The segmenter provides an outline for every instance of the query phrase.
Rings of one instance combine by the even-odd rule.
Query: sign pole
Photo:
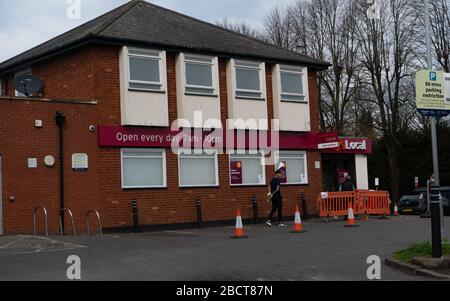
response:
[[[440,258],[442,255],[442,248],[441,241],[444,230],[443,219],[442,220],[443,215],[442,200],[439,193],[439,198],[437,204],[435,200],[431,209],[432,224],[433,250],[433,258]],[[435,185],[439,187],[440,185],[438,150],[437,127],[437,122],[436,117],[431,117],[432,143],[433,171],[434,171]],[[427,46],[427,53],[428,69],[433,71],[431,43],[432,45],[431,32],[430,16],[429,5],[429,0],[425,0],[425,15]]]
[[[433,169],[435,180],[435,184],[440,187],[439,168],[438,152],[437,139],[437,122],[436,117],[431,117],[432,145]],[[426,33],[427,55],[428,69],[433,71],[432,56],[432,51],[431,46],[432,42],[431,35],[430,14],[429,9],[429,0],[425,0],[425,15]]]

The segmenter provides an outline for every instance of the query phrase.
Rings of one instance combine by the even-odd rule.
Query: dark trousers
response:
[[[269,220],[272,221],[273,217],[276,212],[278,212],[278,220],[281,224],[283,221],[282,208],[282,204],[283,202],[281,197],[279,198],[274,198],[272,201],[272,210],[269,216]]]

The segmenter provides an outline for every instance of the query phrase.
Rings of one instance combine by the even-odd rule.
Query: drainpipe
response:
[[[61,209],[65,208],[64,201],[64,142],[63,127],[66,121],[66,117],[62,115],[62,113],[58,111],[55,118],[56,123],[59,128],[59,155],[60,173],[60,177],[59,181],[60,187],[60,213],[62,228],[62,234],[63,236],[65,232],[64,229],[64,220],[65,214],[63,210]]]

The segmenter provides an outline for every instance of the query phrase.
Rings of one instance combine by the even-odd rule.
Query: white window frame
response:
[[[181,160],[183,155],[194,155],[196,156],[192,158],[199,159],[211,159],[211,155],[206,155],[204,151],[203,154],[196,154],[194,150],[188,149],[190,150],[185,150],[182,149],[178,150],[178,179],[179,187],[182,188],[193,188],[206,187],[204,188],[211,187],[219,187],[219,172],[218,155],[218,151],[216,150],[208,150],[209,153],[214,153],[215,169],[215,184],[207,185],[208,184],[200,185],[183,185],[181,182]]]
[[[279,65],[279,82],[280,100],[283,102],[307,103],[308,103],[306,92],[307,78],[307,68],[303,67],[292,66],[286,65]],[[285,73],[299,75],[301,76],[301,81],[303,90],[303,94],[295,93],[283,92],[282,73]],[[283,98],[284,95],[289,96],[297,97],[299,98],[303,98],[303,100],[299,99],[298,100],[294,99],[289,99]]]
[[[14,76],[15,78],[22,75],[32,75],[32,68],[30,67],[16,72]],[[14,89],[15,97],[26,97],[26,95]]]
[[[295,157],[283,157],[283,154],[288,154],[293,155],[297,154],[299,156],[296,158],[301,159],[302,155],[303,157],[305,169],[305,176],[306,180],[304,183],[294,182],[289,182],[281,184],[286,186],[293,185],[309,185],[308,164],[307,152],[305,151],[279,151],[275,152],[275,161],[276,163],[275,168],[275,172],[278,168],[279,161],[283,161],[283,158],[287,159],[291,159]],[[287,169],[289,169],[289,166],[287,166]]]
[[[206,56],[194,54],[189,54],[183,53],[183,66],[184,94],[194,95],[215,96],[217,96],[218,92],[218,85],[216,82],[216,76],[218,61],[217,57]],[[189,64],[203,65],[210,66],[211,70],[212,86],[190,85],[187,82],[187,69],[186,65]],[[212,93],[192,92],[188,91],[189,88],[210,91],[212,90]],[[210,62],[205,61],[210,59]]]
[[[122,189],[154,189],[167,188],[167,180],[166,149],[142,149],[126,148],[122,148],[121,151],[121,181]],[[162,154],[162,159],[163,175],[163,185],[137,186],[125,186],[124,179],[124,156],[124,152],[144,153],[151,154]],[[156,156],[149,155],[148,158],[156,158]],[[133,158],[135,156],[125,156],[125,157],[129,158]],[[145,157],[138,157],[140,158],[146,158]],[[160,156],[157,157],[160,158]]]
[[[265,161],[265,156],[264,152],[259,151],[258,154],[250,154],[249,155],[248,150],[245,155],[238,151],[237,153],[230,153],[229,156],[229,178],[230,186],[232,187],[253,186],[266,186],[267,184],[266,174]],[[243,159],[241,160],[250,159],[260,159],[262,175],[263,177],[263,183],[251,183],[235,184],[231,184],[231,165],[232,159],[238,159],[236,160]]]
[[[264,67],[264,62],[257,62],[241,60],[234,60],[233,73],[234,71],[234,82],[235,86],[234,97],[237,99],[242,99],[259,100],[263,101],[266,98],[264,89],[265,85],[264,84],[265,80]],[[242,89],[238,89],[237,74],[237,69],[257,70],[259,74],[259,90]],[[238,95],[239,92],[246,93],[255,93],[255,94],[259,93],[261,97],[244,96]]]
[[[151,49],[147,49],[135,48],[131,47],[127,49],[127,53],[128,75],[128,89],[132,91],[152,92],[156,92],[165,93],[165,83],[164,74],[165,76],[164,68],[165,64],[163,64],[164,54],[163,56],[163,51],[159,50]],[[158,61],[159,75],[160,81],[158,82],[149,81],[131,80],[131,69],[130,58],[137,58],[148,59]],[[134,83],[135,84],[141,84],[146,85],[159,86],[161,89],[143,88],[135,88],[130,86]],[[141,54],[131,53],[133,52],[142,52]],[[158,55],[154,54],[158,53]]]

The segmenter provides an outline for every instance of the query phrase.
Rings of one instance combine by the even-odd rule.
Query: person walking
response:
[[[344,182],[340,184],[339,191],[342,192],[351,192],[355,190],[355,187],[352,181],[352,179],[350,175],[348,173],[345,177],[345,178]],[[344,219],[344,221],[348,220],[348,216],[345,216]]]
[[[283,222],[282,207],[283,203],[281,191],[281,183],[280,179],[283,175],[282,167],[275,172],[275,175],[270,184],[270,193],[268,197],[272,204],[272,210],[266,223],[268,226],[272,226],[272,220],[275,213],[278,212],[278,222],[279,222],[278,226],[283,227],[288,226]]]

